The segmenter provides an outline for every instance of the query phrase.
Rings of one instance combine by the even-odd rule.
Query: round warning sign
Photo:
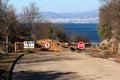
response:
[[[46,42],[45,44],[45,48],[50,48],[51,46],[50,42]]]
[[[84,49],[85,47],[85,43],[83,42],[79,42],[78,45],[79,50],[80,49]]]

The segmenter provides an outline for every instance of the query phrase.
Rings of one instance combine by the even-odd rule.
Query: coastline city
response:
[[[94,18],[92,17],[88,17],[90,18],[47,18],[48,21],[54,23],[99,23],[99,18],[98,17]]]

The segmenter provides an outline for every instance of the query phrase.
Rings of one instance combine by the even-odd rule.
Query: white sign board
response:
[[[34,41],[24,41],[24,48],[34,48]]]
[[[52,45],[48,42],[45,43],[45,48],[50,48],[51,46]]]
[[[34,48],[34,41],[28,41],[28,44],[29,48]]]
[[[24,41],[24,48],[28,48],[28,42],[26,41]]]

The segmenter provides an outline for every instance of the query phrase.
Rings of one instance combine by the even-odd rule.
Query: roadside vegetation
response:
[[[120,48],[119,50],[120,46],[119,48],[120,44],[119,45],[120,41],[120,35],[119,37],[120,33],[120,0],[100,0],[102,4],[102,5],[99,10],[100,23],[99,24],[98,28],[100,37],[104,40],[108,40],[106,41],[114,43],[115,47],[115,53],[120,53]]]

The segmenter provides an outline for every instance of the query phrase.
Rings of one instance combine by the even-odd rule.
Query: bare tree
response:
[[[16,36],[17,37],[19,32],[18,28],[18,24],[17,17],[16,16],[14,7],[12,5],[8,6],[8,7],[6,11],[7,17],[6,15],[7,21],[6,19],[8,27],[8,31],[9,41],[11,41],[13,44],[16,40]]]
[[[4,32],[5,28],[5,23],[7,19],[6,18],[6,14],[7,4],[9,0],[0,0],[0,31],[2,35],[5,31]]]
[[[6,53],[8,53],[8,27],[6,23],[7,23],[6,13],[7,5],[7,4],[9,0],[0,0],[0,32],[3,32],[1,33],[3,34],[0,33],[1,37],[2,36],[1,39],[2,37],[4,41],[4,37],[5,35],[6,43]]]
[[[0,10],[5,11],[7,7],[8,1],[10,0],[0,0]]]
[[[54,35],[52,35],[53,31],[52,24],[50,23],[43,22],[45,23],[38,23],[33,27],[32,32],[35,40],[44,39],[52,38],[50,37]]]
[[[36,18],[39,14],[39,9],[37,5],[35,5],[37,4],[33,2],[31,3],[29,4],[31,5],[24,7],[23,8],[23,17],[24,21],[23,24],[24,22],[27,26],[26,27],[28,31],[28,35],[30,33],[31,35],[31,30],[32,28]]]
[[[103,1],[104,4],[103,5],[100,9],[100,24],[99,28],[100,34],[104,39],[109,37],[110,38],[114,38],[118,40],[120,40],[120,35],[119,37],[120,33],[120,0],[100,0]]]

